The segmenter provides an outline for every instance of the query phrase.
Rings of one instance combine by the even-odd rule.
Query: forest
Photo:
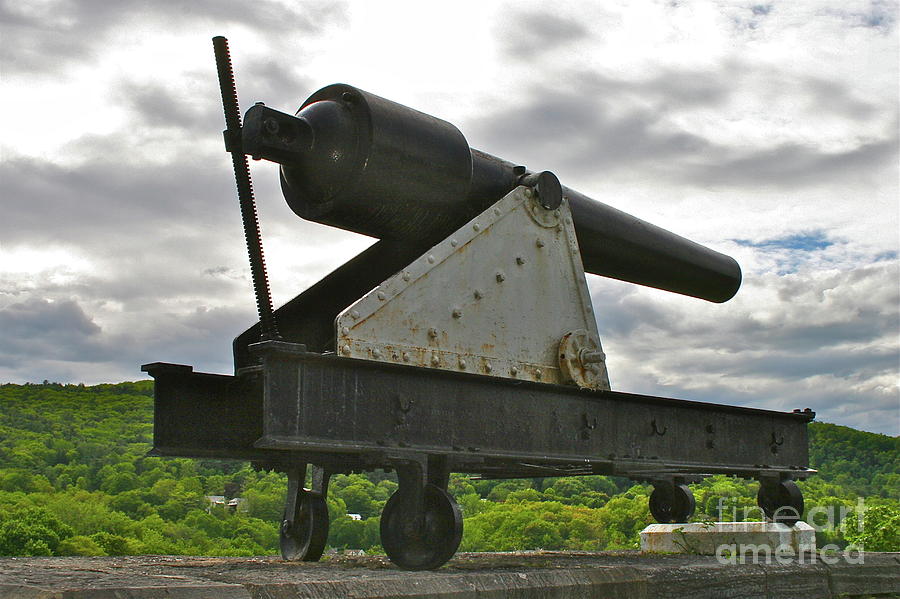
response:
[[[143,381],[91,386],[45,383],[0,385],[0,556],[170,554],[224,556],[277,555],[280,524],[287,478],[282,473],[256,470],[250,463],[147,456],[152,441],[153,381]],[[449,486],[465,517],[461,551],[560,550],[614,550],[639,548],[638,533],[652,521],[646,501],[653,487],[614,477],[594,476],[509,480],[481,480],[454,473]],[[806,501],[807,517],[817,528],[819,545],[856,546],[871,551],[900,551],[900,439],[816,421],[809,426],[811,463],[820,473],[800,483]],[[379,553],[379,513],[397,486],[393,474],[378,472],[335,475],[328,495],[330,549]],[[693,521],[760,519],[755,500],[757,482],[716,475],[692,486],[698,506]],[[240,498],[234,508],[210,502],[209,497]]]

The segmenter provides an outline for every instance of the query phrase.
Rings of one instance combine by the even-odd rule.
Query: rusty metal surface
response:
[[[344,310],[336,319],[336,344],[340,356],[444,370],[478,373],[496,377],[552,383],[567,382],[561,374],[557,348],[564,335],[573,330],[588,330],[599,350],[597,328],[568,204],[549,211],[541,206],[531,188],[519,187]],[[604,366],[585,386],[609,389]]]
[[[584,329],[576,329],[565,334],[559,344],[558,354],[561,383],[571,383],[583,388],[599,390],[610,390],[606,364],[599,337],[595,331]]]

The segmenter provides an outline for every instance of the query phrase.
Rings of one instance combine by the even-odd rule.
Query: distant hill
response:
[[[811,467],[819,469],[819,478],[857,495],[866,496],[900,497],[900,438],[857,430],[849,427],[826,423],[812,422],[808,428]]]

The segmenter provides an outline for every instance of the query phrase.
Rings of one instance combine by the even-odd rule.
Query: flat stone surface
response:
[[[815,528],[802,521],[792,526],[768,522],[735,522],[652,524],[646,527],[640,534],[641,550],[645,552],[670,553],[683,553],[705,555],[726,555],[735,553],[742,555],[747,552],[764,552],[795,555],[799,552],[816,551]]]
[[[496,599],[504,598],[569,599],[608,597],[635,599],[688,597],[692,599],[804,597],[808,599],[840,597],[900,596],[900,553],[866,553],[860,563],[848,563],[840,556],[825,558],[811,554],[779,563],[720,563],[715,557],[694,555],[643,555],[637,552],[519,552],[459,554],[440,570],[427,572],[402,572],[381,556],[336,556],[318,563],[286,562],[277,557],[231,558],[160,556],[41,558],[0,558],[0,599],[59,599],[311,599],[355,597],[385,598]]]

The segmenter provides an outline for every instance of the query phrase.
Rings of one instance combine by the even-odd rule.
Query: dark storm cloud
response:
[[[140,126],[158,129],[176,129],[185,136],[191,133],[208,133],[224,128],[222,109],[216,105],[216,96],[210,93],[208,98],[184,98],[183,93],[177,92],[162,84],[154,82],[137,83],[132,81],[126,81],[116,87],[117,91],[114,101],[120,106],[127,107],[135,119],[130,128],[135,131]],[[215,80],[215,72],[206,73],[210,91]],[[127,135],[124,131],[119,135]],[[180,87],[184,87],[182,81]]]
[[[225,127],[214,62],[210,53],[209,69],[188,73],[170,82],[124,80],[115,86],[114,102],[128,111],[131,119],[127,130],[168,132],[180,137],[184,141],[192,141],[193,136],[214,136]],[[300,75],[291,62],[281,59],[249,59],[236,76],[240,83],[241,112],[245,112],[255,102],[262,101],[276,109],[291,113],[295,112],[305,98],[314,91],[311,80]],[[126,130],[115,134],[121,138],[128,135]],[[121,143],[114,138],[109,143]]]
[[[51,358],[78,361],[84,361],[97,352],[101,330],[85,312],[77,302],[72,299],[54,302],[32,298],[22,302],[12,304],[0,310],[0,366],[13,366],[38,357],[45,359]]]
[[[301,67],[296,66],[295,61],[287,60],[283,55],[271,58],[250,60],[240,75],[242,82],[242,96],[248,100],[245,108],[249,108],[251,102],[262,101],[275,109],[293,114],[307,97],[318,89],[311,79],[300,74]]]
[[[828,183],[852,177],[866,177],[898,159],[897,109],[887,106],[889,122],[880,138],[863,140],[843,151],[831,151],[812,144],[789,143],[748,145],[739,139],[725,145],[688,129],[671,117],[681,110],[706,108],[724,112],[734,91],[734,80],[743,77],[741,64],[725,64],[719,72],[688,72],[666,71],[642,80],[621,80],[592,73],[573,73],[564,85],[552,87],[536,83],[526,90],[520,103],[479,119],[473,126],[481,138],[487,138],[495,152],[516,161],[523,148],[540,147],[544,164],[564,164],[576,174],[589,175],[599,172],[641,172],[678,182],[706,185],[721,184],[758,187],[761,183],[789,188]],[[796,87],[805,91],[808,104],[818,107],[829,105],[829,110],[864,123],[877,109],[854,96],[842,83],[812,78]]]
[[[721,364],[721,371],[738,376],[747,376],[775,377],[785,381],[796,381],[824,374],[851,380],[865,379],[894,369],[900,361],[900,352],[895,348],[875,348],[862,352],[849,352],[845,350],[824,347],[812,355],[794,355],[789,347],[782,345],[779,352],[767,352],[750,360],[733,361],[727,364]],[[868,340],[873,338],[871,333],[863,339]],[[852,336],[843,341],[853,341]],[[716,364],[709,364],[715,370]],[[826,345],[839,345],[832,342]]]
[[[139,365],[163,359],[171,362],[195,364],[199,370],[226,372],[231,370],[230,340],[254,321],[253,304],[227,308],[210,308],[200,305],[190,311],[174,314],[161,304],[155,306],[157,314],[151,321],[137,317],[131,326],[123,330],[105,332],[99,328],[78,302],[71,300],[52,302],[45,300],[31,299],[0,310],[0,380],[37,381],[44,380],[85,380],[84,371],[116,372],[117,380],[141,378]],[[60,362],[76,363],[71,367],[61,367]],[[68,379],[63,378],[66,370],[71,371]],[[135,316],[148,314],[135,311]]]
[[[474,126],[480,130],[481,136],[489,139],[499,148],[496,152],[513,160],[522,147],[534,146],[540,147],[547,163],[563,164],[578,173],[589,174],[605,169],[626,165],[630,168],[642,163],[652,163],[660,159],[707,152],[710,142],[686,131],[659,129],[660,115],[655,109],[635,105],[613,106],[610,101],[596,102],[579,93],[545,88],[535,91],[529,103],[521,107],[508,109],[483,119]]]
[[[0,233],[7,244],[27,243],[70,242],[89,245],[102,244],[110,237],[129,236],[139,231],[144,233],[163,232],[186,221],[199,228],[213,229],[222,222],[224,211],[216,209],[219,202],[234,195],[227,166],[218,161],[198,159],[166,164],[133,164],[128,162],[130,149],[120,138],[83,138],[72,145],[85,155],[97,155],[98,160],[72,167],[21,157],[11,157],[0,163],[0,178],[4,183],[4,217],[0,222]]]
[[[95,335],[100,332],[100,328],[90,320],[78,304],[71,300],[54,303],[32,300],[22,303],[16,303],[0,311],[0,325],[7,331],[17,336],[28,337],[41,336],[48,332],[54,333],[69,334],[82,337]]]
[[[0,49],[0,61],[7,72],[38,73],[56,73],[76,61],[90,61],[101,52],[107,51],[108,35],[114,30],[120,31],[130,23],[141,26],[156,26],[170,30],[189,27],[240,25],[268,32],[274,36],[297,32],[312,34],[324,26],[343,18],[343,4],[317,2],[297,3],[293,6],[267,0],[248,2],[236,0],[194,0],[190,2],[129,0],[80,0],[76,2],[60,0],[43,3],[18,2],[13,0],[1,0],[0,5],[0,35],[3,39]]]
[[[898,138],[894,130],[885,132],[886,138],[878,141],[864,142],[848,150],[836,152],[824,151],[814,146],[789,143],[770,148],[721,148],[719,160],[711,156],[704,163],[694,166],[685,166],[688,179],[700,183],[709,184],[750,185],[757,186],[761,183],[781,186],[787,188],[838,181],[875,171],[886,165],[895,164],[898,157]]]

